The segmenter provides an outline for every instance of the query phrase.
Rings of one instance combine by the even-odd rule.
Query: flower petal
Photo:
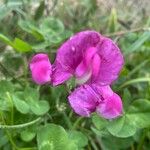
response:
[[[93,57],[92,64],[92,79],[93,83],[95,79],[96,79],[100,72],[99,73],[100,69],[101,60],[98,54],[97,54]]]
[[[77,66],[77,67],[75,71],[75,76],[78,78],[83,77],[81,76],[85,76],[83,75],[88,71],[88,67],[85,65],[83,61]]]
[[[58,50],[55,62],[54,64],[56,71],[53,73],[55,74],[55,72],[60,72],[56,70],[59,69],[60,68],[56,66],[59,65],[61,65],[63,72],[71,73],[73,76],[77,67],[83,60],[84,54],[87,49],[91,47],[95,47],[98,43],[100,40],[100,34],[98,32],[92,31],[84,31],[75,35],[65,42]],[[62,82],[62,80],[59,81],[61,82],[57,82],[57,84],[61,84]],[[56,75],[53,76],[58,76]],[[65,81],[64,79],[63,82]],[[66,79],[67,81],[67,78]]]
[[[112,94],[112,92],[106,89],[105,89],[102,94],[104,99],[101,101],[97,107],[97,113],[101,115],[103,117],[107,119],[112,119],[117,117],[121,115],[122,113],[122,102],[120,96],[115,93]]]
[[[99,83],[101,85],[106,85],[110,84],[115,80],[117,79],[119,73],[123,66],[124,60],[119,48],[118,48],[116,44],[114,44],[112,40],[107,38],[103,38],[102,42],[97,45],[98,53],[101,59],[101,64],[100,66],[99,75],[97,79],[97,83]]]
[[[90,71],[86,72],[83,76],[79,77],[75,78],[77,79],[75,80],[77,85],[81,85],[87,83],[91,77],[92,73],[93,72]]]
[[[36,83],[41,85],[51,81],[51,75],[52,71],[51,68],[51,64],[49,60],[48,55],[44,54],[40,53],[42,54],[38,54],[33,57],[30,63],[30,69],[32,74],[32,78],[35,83],[36,81]]]
[[[117,79],[119,73],[122,68],[123,64],[123,57],[121,53],[119,48],[117,46],[111,39],[101,36],[98,32],[92,31],[84,31],[78,33],[65,42],[58,50],[55,62],[54,64],[56,71],[54,71],[55,76],[59,75],[57,74],[59,67],[56,66],[61,64],[61,68],[62,72],[67,76],[71,76],[70,74],[77,76],[75,77],[81,76],[85,76],[82,74],[87,74],[88,71],[89,73],[91,69],[92,75],[88,81],[86,82],[94,83],[98,84],[102,86],[111,84],[113,81]],[[66,81],[69,77],[66,77],[62,80],[58,80],[57,85],[62,83]]]
[[[83,58],[85,61],[86,65],[89,65],[91,62],[93,58],[97,51],[97,48],[93,47],[88,47],[90,48],[86,49],[85,53],[83,57],[85,58]]]
[[[93,84],[91,85],[93,89],[96,93],[102,97],[102,99],[107,99],[107,98],[112,96],[114,92],[112,90],[110,87],[111,86],[100,86],[96,84]]]
[[[71,78],[72,74],[68,71],[65,70],[61,65],[62,64],[57,63],[57,66],[56,64],[52,66],[54,67],[53,68],[52,71],[53,69],[52,74],[52,81],[51,81],[53,85],[53,86],[57,86],[57,85],[61,84],[67,80],[69,80]]]
[[[69,102],[74,111],[78,114],[82,116],[89,117],[91,113],[95,111],[97,103],[99,98],[98,96],[91,87],[92,86],[86,85],[82,85],[84,86],[81,86],[74,90],[68,98],[69,100]]]

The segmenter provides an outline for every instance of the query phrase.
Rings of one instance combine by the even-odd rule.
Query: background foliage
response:
[[[62,150],[60,149],[71,150],[125,150],[129,149],[134,150],[148,150],[150,146],[150,70],[150,33],[149,0],[137,1],[133,0],[129,1],[115,0],[117,1],[91,0],[84,0],[80,1],[68,0],[2,0],[0,2],[0,149],[5,150]],[[82,118],[73,113],[67,102],[67,97],[68,93],[64,85],[53,88],[49,85],[41,86],[37,86],[32,82],[28,67],[28,62],[33,55],[38,52],[47,52],[52,60],[54,60],[56,51],[63,41],[75,33],[87,29],[93,29],[113,39],[120,47],[124,55],[125,61],[125,65],[118,81],[113,84],[113,89],[122,96],[124,108],[124,113],[122,117],[114,120],[106,120],[95,114],[90,118]],[[70,82],[68,87],[72,86]]]

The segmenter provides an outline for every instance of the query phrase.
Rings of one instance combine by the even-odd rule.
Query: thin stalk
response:
[[[87,129],[80,126],[80,130],[86,134],[88,136],[94,135],[93,134],[93,132],[92,131]]]
[[[66,89],[66,90],[68,93],[69,95],[71,92],[71,91],[68,85],[65,83],[64,85]]]
[[[137,150],[142,150],[143,148],[145,137],[146,137],[147,129],[144,130],[139,143],[137,147]]]
[[[73,125],[72,129],[76,129],[78,125],[83,118],[84,117],[79,117],[75,122]]]
[[[69,114],[69,118],[71,118],[73,114],[73,113],[72,109]]]
[[[137,83],[146,82],[150,82],[150,77],[144,77],[142,78],[138,78],[130,80],[127,81],[122,84],[119,88],[119,90],[125,87],[126,86]]]
[[[15,150],[37,150],[37,148],[35,147],[23,148],[19,148],[15,143],[13,140],[12,136],[11,135],[8,130],[9,129],[14,129],[23,128],[29,126],[38,122],[41,120],[41,117],[37,118],[37,119],[27,123],[18,125],[5,125],[6,123],[2,113],[0,110],[0,115],[2,122],[4,125],[1,125],[0,124],[0,129],[4,129],[9,140],[12,146],[12,149]]]
[[[37,150],[37,147],[30,147],[28,148],[19,148],[19,150]]]
[[[40,117],[30,122],[22,124],[14,125],[0,125],[0,129],[18,129],[27,127],[32,125],[38,122],[43,118]]]
[[[1,62],[0,63],[0,67],[2,68],[4,76],[5,75],[7,75],[11,77],[11,78],[22,86],[25,86],[21,83],[23,82],[21,82],[16,78],[15,78],[13,74],[9,72]]]
[[[91,148],[89,144],[88,145],[88,150],[91,150]]]
[[[128,74],[127,78],[129,78],[139,70],[150,61],[150,59],[148,59],[144,61],[136,67]]]
[[[9,92],[6,92],[7,97],[10,105],[11,107],[11,119],[10,124],[12,125],[14,122],[14,110],[13,101],[11,96]]]
[[[14,150],[19,150],[15,143],[14,142],[11,136],[11,135],[7,129],[5,129],[6,134]],[[0,110],[1,121],[2,119],[3,124],[6,124],[5,120],[3,116],[3,114]]]
[[[142,28],[138,28],[124,31],[120,31],[112,33],[105,34],[105,36],[109,37],[118,36],[122,36],[126,34],[137,32],[148,31],[150,31],[150,28],[149,27],[145,28],[147,27],[140,27]]]
[[[131,150],[135,150],[134,145],[133,143],[131,146]]]
[[[23,60],[24,73],[25,83],[27,87],[28,85],[28,64],[27,66],[28,62],[26,56],[25,56]]]
[[[96,145],[91,137],[88,137],[94,150],[98,150],[98,149],[97,145]]]
[[[69,118],[66,114],[65,112],[62,112],[64,119],[69,129],[72,129],[72,124]]]
[[[13,147],[14,150],[19,150],[19,149],[14,142],[11,135],[8,131],[9,130],[5,130],[10,142]]]

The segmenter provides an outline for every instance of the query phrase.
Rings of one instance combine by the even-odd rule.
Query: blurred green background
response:
[[[56,0],[0,0],[0,125],[0,150],[68,150],[149,150],[150,148],[150,15],[150,0]],[[29,61],[34,54],[40,52],[48,53],[52,63],[54,61],[57,48],[67,39],[75,33],[88,29],[95,30],[100,33],[109,37],[115,41],[119,46],[124,56],[125,64],[123,69],[119,78],[112,86],[114,90],[121,95],[124,107],[124,116],[118,119],[111,121],[104,120],[95,114],[90,118],[82,118],[73,113],[67,101],[68,94],[64,85],[53,88],[48,85],[42,86],[35,85],[32,81],[28,66]],[[69,87],[73,86],[71,82],[67,83]]]

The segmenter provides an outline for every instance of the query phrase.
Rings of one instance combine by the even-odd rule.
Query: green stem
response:
[[[72,129],[76,129],[79,123],[83,118],[84,117],[79,117],[75,122],[73,125]]]
[[[69,114],[69,118],[71,118],[73,114],[73,113],[72,109]]]
[[[88,145],[88,150],[91,150],[91,148],[89,144]]]
[[[129,73],[127,77],[128,78],[129,78],[139,70],[150,61],[150,59],[148,59],[146,60],[141,63],[130,72]]]
[[[80,126],[80,130],[85,134],[88,136],[92,136],[93,134],[93,132],[92,131]]]
[[[27,127],[32,125],[38,122],[43,118],[40,117],[30,122],[22,124],[14,125],[0,125],[0,129],[18,129]]]
[[[66,90],[68,93],[69,95],[71,92],[71,90],[69,86],[65,83],[64,85],[66,89]]]
[[[34,147],[29,148],[31,147],[27,148],[19,148],[19,150],[38,150],[36,149],[38,148]]]
[[[9,140],[12,146],[12,149],[15,150],[37,150],[37,148],[36,147],[28,148],[21,148],[17,147],[17,146],[13,140],[12,136],[11,135],[8,130],[9,129],[14,129],[23,128],[29,126],[38,122],[41,120],[41,117],[38,118],[30,122],[24,124],[16,125],[5,125],[6,123],[4,117],[3,118],[3,114],[0,110],[0,115],[2,122],[4,125],[1,125],[0,124],[0,129],[4,129]]]
[[[104,34],[108,37],[119,36],[122,36],[126,34],[137,32],[141,32],[150,31],[150,28],[148,27],[141,27],[143,28],[138,28],[124,31],[120,31],[112,33]]]
[[[9,92],[6,92],[7,97],[11,107],[11,123],[10,121],[11,125],[14,123],[14,110],[13,101],[11,96]]]
[[[9,76],[14,80],[20,84],[21,86],[25,86],[21,83],[23,82],[20,82],[16,77],[15,79],[14,74],[10,73],[1,62],[0,64],[1,69],[2,67],[3,73],[4,75],[8,75]]]
[[[131,150],[135,150],[134,145],[133,143],[131,146]]]
[[[12,138],[10,132],[9,134],[8,130],[5,130],[10,142],[13,147],[14,150],[19,150],[19,149],[14,142]]]
[[[129,80],[123,83],[118,89],[118,91],[125,87],[126,86],[127,86],[131,84],[139,83],[144,82],[150,82],[150,77],[140,77],[142,78],[138,78],[130,80]]]
[[[27,66],[28,62],[26,57],[25,55],[23,60],[24,66],[24,73],[25,83],[27,87],[28,85],[28,64]]]
[[[6,134],[14,150],[18,150],[18,148],[14,142],[12,138],[10,133],[9,133],[7,129],[5,129]],[[3,116],[3,114],[0,110],[1,121],[2,119],[3,124],[6,124],[5,120]]]
[[[147,129],[144,130],[139,143],[137,147],[137,150],[142,150],[143,148],[145,137],[146,137]]]
[[[91,137],[88,137],[92,146],[94,150],[98,150],[98,148],[94,141]]]
[[[62,112],[64,119],[69,129],[72,129],[72,124],[70,120],[66,114],[65,112]]]

